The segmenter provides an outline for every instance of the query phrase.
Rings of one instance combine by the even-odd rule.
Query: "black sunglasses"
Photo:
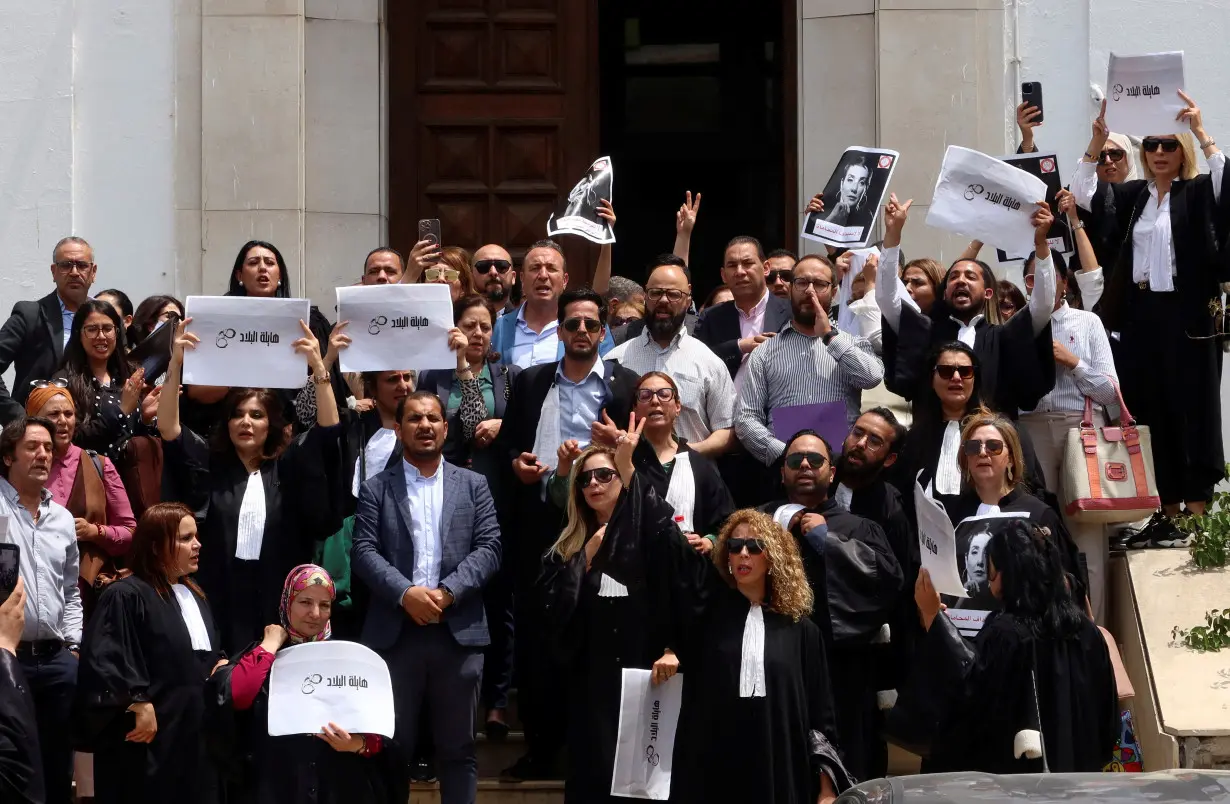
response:
[[[974,375],[974,367],[971,365],[936,364],[934,371],[944,380],[951,380],[956,373],[963,379],[971,379]]]
[[[602,326],[600,321],[593,319],[575,317],[566,319],[563,323],[563,327],[567,332],[576,333],[583,325],[587,332],[592,334],[597,333]]]
[[[504,273],[512,269],[512,264],[510,261],[501,259],[487,259],[474,262],[474,270],[479,273],[488,273],[494,267],[498,273]]]
[[[989,439],[984,441],[977,439],[972,439],[963,442],[963,449],[966,455],[972,457],[980,454],[985,445],[987,455],[996,456],[1002,453],[1004,449],[1004,441],[997,439]]]
[[[602,467],[579,472],[577,476],[579,486],[583,489],[587,488],[595,480],[600,484],[604,485],[611,482],[614,478],[616,474],[616,470],[608,467]]]
[[[759,539],[753,538],[744,538],[732,537],[727,539],[728,555],[738,555],[746,548],[749,555],[760,555],[763,551],[763,544]]]
[[[1099,164],[1111,162],[1117,162],[1123,160],[1127,153],[1122,149],[1107,149],[1100,152],[1099,159]]]
[[[1145,138],[1142,142],[1143,150],[1149,153],[1156,152],[1159,146],[1164,153],[1175,153],[1181,145],[1177,139],[1167,140],[1163,140],[1155,138]]]
[[[804,451],[800,452],[792,453],[785,458],[785,465],[792,470],[799,470],[805,458],[811,467],[816,469],[823,468],[828,460],[823,454],[812,451]]]
[[[793,274],[792,270],[770,270],[766,276],[766,280],[767,284],[774,284],[780,281],[786,284],[790,284],[793,279]]]
[[[640,402],[649,402],[655,396],[662,401],[669,401],[674,398],[675,393],[673,389],[669,387],[663,387],[655,389],[643,388],[637,390],[637,400]]]

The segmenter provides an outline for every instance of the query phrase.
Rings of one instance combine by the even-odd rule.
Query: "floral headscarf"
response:
[[[319,586],[327,589],[331,601],[335,599],[335,589],[334,582],[326,570],[319,566],[311,564],[303,564],[292,569],[285,581],[279,609],[281,624],[289,633],[289,644],[295,644],[328,640],[331,636],[331,624],[327,622],[323,630],[313,637],[307,637],[295,631],[290,624],[290,609],[297,595],[310,586]]]

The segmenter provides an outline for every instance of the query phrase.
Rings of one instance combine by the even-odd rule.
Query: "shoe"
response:
[[[501,778],[506,781],[518,782],[551,780],[557,778],[550,763],[544,762],[528,753],[519,759],[511,766],[501,771]]]
[[[410,777],[412,782],[430,784],[438,781],[433,762],[429,758],[420,757],[413,762],[411,766]]]
[[[485,733],[488,740],[495,743],[501,743],[506,741],[510,731],[509,726],[501,719],[491,718],[485,721],[484,728]]]
[[[1190,545],[1191,536],[1179,530],[1172,519],[1160,511],[1156,511],[1146,525],[1138,530],[1127,530],[1115,541],[1124,543],[1122,549],[1154,549],[1185,548]]]

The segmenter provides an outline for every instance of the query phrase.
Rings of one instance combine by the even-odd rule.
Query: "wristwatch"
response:
[[[837,329],[832,329],[821,337],[825,346],[829,345],[833,339],[838,333]]]

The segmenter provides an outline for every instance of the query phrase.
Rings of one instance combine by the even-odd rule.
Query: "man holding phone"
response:
[[[33,696],[47,804],[71,803],[72,756],[70,720],[77,679],[79,646],[83,622],[82,603],[78,586],[79,560],[74,517],[66,508],[54,502],[45,487],[53,458],[54,425],[48,419],[22,416],[5,426],[0,435],[0,516],[7,517],[7,532],[0,540],[20,548],[20,576],[25,584],[24,623],[15,653]]]

